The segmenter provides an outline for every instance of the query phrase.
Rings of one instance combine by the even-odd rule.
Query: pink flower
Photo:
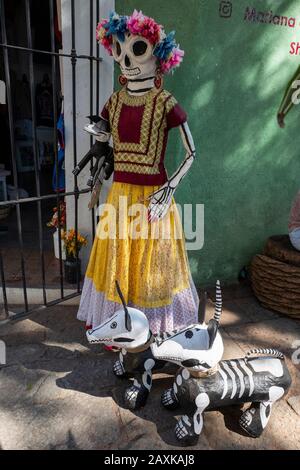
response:
[[[134,10],[133,14],[128,18],[127,26],[129,31],[133,35],[138,35],[143,37],[149,40],[149,42],[153,45],[159,42],[162,27],[156,23],[154,19],[146,16],[140,11]]]
[[[138,35],[140,33],[141,25],[144,19],[144,16],[140,10],[139,12],[135,9],[133,13],[128,19],[127,26],[130,33],[134,35]]]
[[[184,51],[178,48],[174,48],[169,58],[165,61],[160,61],[160,68],[163,74],[164,73],[168,73],[173,69],[179,66],[183,59],[184,55]]]
[[[97,26],[96,31],[96,38],[99,43],[107,50],[110,55],[112,55],[112,46],[113,40],[112,35],[107,36],[106,33],[107,31],[105,26],[109,23],[107,19],[102,19]]]

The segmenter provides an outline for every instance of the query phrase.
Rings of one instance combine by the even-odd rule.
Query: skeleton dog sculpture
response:
[[[117,290],[123,305],[110,319],[102,324],[98,327],[87,331],[87,338],[90,343],[102,343],[109,346],[116,346],[120,348],[119,359],[114,363],[113,370],[117,377],[127,377],[127,373],[133,373],[136,377],[132,386],[126,389],[125,396],[125,402],[128,408],[133,409],[137,409],[145,405],[152,386],[152,373],[163,368],[166,364],[166,360],[158,360],[153,353],[152,347],[155,343],[159,344],[167,338],[172,337],[179,333],[176,330],[170,333],[166,332],[153,336],[149,328],[149,324],[147,319],[143,312],[127,306],[119,287],[118,283],[116,283]],[[203,332],[207,327],[203,324],[205,309],[205,296],[202,295],[199,308],[199,318],[202,323],[196,324],[184,329],[181,337],[181,341],[187,348],[197,350],[201,345],[201,340]],[[223,352],[223,345],[221,337],[217,331],[213,329],[216,336],[214,345],[210,352],[211,355],[216,354],[216,360],[221,359]],[[187,357],[187,361],[183,361],[180,365],[189,366],[191,359]],[[220,314],[217,307],[214,323]],[[217,296],[220,289],[219,284],[217,286]]]
[[[187,445],[195,444],[203,428],[203,414],[205,410],[236,404],[251,402],[250,406],[242,415],[239,421],[240,426],[252,437],[259,437],[266,426],[270,417],[272,405],[286,394],[291,384],[291,378],[282,353],[271,349],[258,349],[250,351],[245,358],[221,361],[222,353],[221,340],[217,333],[221,311],[221,294],[217,291],[216,308],[217,315],[209,322],[206,332],[202,332],[201,348],[195,353],[180,347],[181,335],[192,335],[189,329],[166,339],[160,343],[156,342],[152,347],[152,352],[156,359],[168,361],[186,367],[178,372],[172,388],[165,391],[162,396],[162,405],[168,409],[175,409],[180,406],[188,409],[188,414],[181,417],[175,428],[175,434],[178,440]],[[250,357],[254,354],[259,355],[263,353],[264,357]]]
[[[118,283],[116,281],[116,285],[123,307],[114,314],[110,319],[94,329],[87,331],[87,338],[90,343],[100,343],[110,346],[115,346],[121,348],[118,359],[113,366],[113,371],[116,376],[120,378],[127,377],[127,373],[133,373],[137,375],[132,386],[126,389],[125,396],[125,402],[127,407],[131,409],[137,409],[145,405],[152,385],[152,372],[161,368],[166,364],[162,361],[156,361],[153,356],[150,346],[154,339],[149,327],[149,323],[147,318],[144,313],[139,310],[127,306],[124,299]]]

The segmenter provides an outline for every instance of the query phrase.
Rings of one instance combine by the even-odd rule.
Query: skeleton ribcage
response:
[[[215,396],[215,400],[222,405],[233,402],[249,402],[264,401],[269,399],[269,389],[273,386],[279,386],[286,390],[289,385],[289,374],[284,361],[281,361],[279,359],[269,358],[267,360],[268,367],[260,371],[253,364],[260,360],[256,358],[248,360],[243,358],[219,362],[219,373],[220,387],[218,397]],[[280,362],[280,373],[274,374],[275,368]]]
[[[247,361],[243,359],[237,359],[229,361],[221,361],[219,365],[219,374],[222,383],[220,399],[226,401],[253,401],[253,395],[256,397],[259,390],[264,390],[264,395],[266,392],[266,373],[264,372],[258,373],[254,371],[251,365],[251,361]]]
[[[269,388],[275,385],[282,387],[285,391],[289,385],[289,375],[284,361],[281,361],[281,368],[282,372],[279,376],[273,374],[271,364],[270,362],[270,369],[263,370],[258,372],[251,364],[255,358],[249,360],[243,359],[220,361],[218,372],[211,376],[203,378],[190,378],[182,385],[178,391],[178,398],[180,402],[184,402],[189,395],[189,401],[195,399],[199,393],[207,393],[210,400],[209,408],[229,405],[233,403],[238,403],[262,401],[267,401],[269,398]],[[278,359],[270,358],[269,361],[280,361]]]

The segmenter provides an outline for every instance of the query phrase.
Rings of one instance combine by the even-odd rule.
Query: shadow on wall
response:
[[[219,12],[220,0],[167,0],[162,3],[158,0],[151,1],[151,11],[147,0],[116,0],[116,10],[122,14],[130,14],[134,8],[140,9],[164,25],[167,31],[175,29],[177,38],[186,55],[181,68],[165,80],[165,87],[172,92],[189,114],[189,120],[197,148],[197,159],[192,170],[175,194],[178,203],[205,203],[205,244],[202,250],[188,253],[195,282],[208,283],[218,278],[229,281],[236,280],[240,269],[249,262],[253,255],[260,252],[267,237],[273,234],[287,232],[288,213],[292,199],[299,186],[300,164],[299,148],[300,140],[299,135],[300,118],[297,107],[290,112],[285,130],[279,129],[276,120],[276,114],[288,81],[300,63],[298,57],[289,54],[290,43],[297,40],[300,18],[297,0],[289,0],[273,2],[266,0],[232,0],[232,14],[230,18],[221,18]],[[254,23],[244,20],[246,6],[265,12],[272,10],[274,14],[296,17],[296,28],[271,24]],[[176,168],[184,155],[177,133],[173,131],[168,152],[167,165],[170,172]]]

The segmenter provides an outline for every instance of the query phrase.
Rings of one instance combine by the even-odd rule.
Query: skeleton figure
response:
[[[153,89],[162,87],[163,82],[162,75],[179,66],[185,53],[176,45],[173,32],[167,35],[161,26],[152,19],[146,17],[140,12],[135,11],[131,17],[120,16],[115,13],[111,14],[110,19],[101,21],[97,28],[98,40],[108,51],[119,65],[121,72],[120,83],[125,86],[129,96],[141,96]],[[156,191],[149,196],[149,221],[152,222],[165,216],[172,202],[172,198],[179,184],[190,168],[195,158],[195,148],[193,139],[188,125],[186,121],[179,126],[182,141],[186,152],[185,159],[174,174]]]
[[[122,348],[119,354],[119,358],[113,366],[113,373],[120,378],[126,378],[128,373],[136,375],[133,384],[125,391],[125,402],[127,407],[131,409],[137,409],[145,405],[152,386],[152,373],[165,367],[166,363],[165,359],[157,360],[152,348],[156,344],[161,345],[168,338],[172,337],[175,344],[177,340],[178,347],[183,347],[190,351],[194,351],[195,357],[197,357],[197,348],[201,347],[203,341],[209,343],[209,335],[216,336],[213,349],[211,353],[211,357],[206,360],[210,362],[212,358],[218,359],[222,358],[223,348],[222,339],[215,327],[215,323],[219,317],[221,311],[220,303],[216,302],[216,311],[214,320],[207,326],[201,323],[185,328],[180,332],[176,331],[162,333],[158,335],[152,335],[147,318],[144,313],[136,309],[127,307],[117,282],[117,289],[124,308],[117,311],[110,320],[106,321],[98,327],[87,331],[87,339],[91,344],[100,343],[110,346],[115,346]],[[206,296],[202,294],[199,310],[199,320],[202,322],[204,316]],[[219,284],[217,284],[217,296],[221,295]],[[189,361],[180,365],[190,365],[191,358]]]
[[[207,328],[208,336],[196,353],[187,349],[178,347],[178,335],[168,338],[160,344],[156,343],[152,348],[152,352],[157,359],[169,361],[185,367],[178,372],[172,388],[165,391],[162,396],[162,405],[168,409],[175,409],[180,406],[187,410],[187,413],[180,418],[175,428],[175,436],[185,445],[191,445],[197,442],[203,427],[203,413],[207,410],[230,405],[251,402],[250,406],[242,415],[239,421],[240,426],[252,437],[259,437],[266,426],[270,417],[272,405],[288,391],[291,383],[291,378],[282,353],[269,349],[258,349],[249,352],[245,358],[221,361],[222,354],[221,339],[215,328],[220,320],[216,317],[213,334],[209,333],[209,324]],[[259,355],[263,353],[263,357],[250,357],[254,354]]]
[[[114,58],[121,71],[120,81],[122,88],[115,91],[108,98],[96,121],[84,129],[101,140],[100,144],[107,144],[111,136],[113,151],[113,180],[105,202],[99,209],[99,221],[85,278],[78,314],[78,318],[94,328],[103,323],[119,308],[119,300],[114,289],[115,280],[120,280],[124,297],[129,305],[143,312],[147,317],[153,333],[178,329],[187,325],[197,323],[198,304],[199,300],[186,254],[185,240],[179,211],[172,196],[194,160],[195,152],[193,140],[187,122],[187,114],[170,92],[163,87],[162,77],[181,63],[183,54],[175,40],[174,33],[166,34],[164,28],[153,19],[135,10],[131,16],[119,15],[113,11],[109,18],[101,20],[97,27],[97,40]],[[170,178],[165,167],[165,157],[170,132],[177,127],[180,131],[186,151],[186,158]],[[96,163],[97,167],[90,176],[95,192],[90,207],[96,202],[102,178],[102,165]],[[150,260],[141,268],[142,260]]]

